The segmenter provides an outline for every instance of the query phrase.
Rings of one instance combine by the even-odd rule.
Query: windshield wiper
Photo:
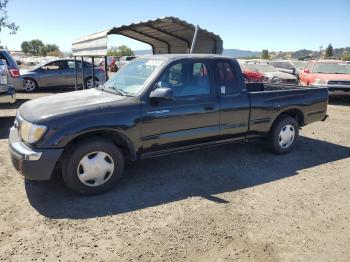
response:
[[[119,95],[124,96],[129,96],[131,95],[127,92],[121,89],[116,87],[117,86],[107,86],[107,87],[105,86],[104,88],[107,88],[112,90],[118,93]]]

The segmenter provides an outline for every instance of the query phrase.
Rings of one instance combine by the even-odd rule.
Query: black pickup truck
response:
[[[48,96],[27,102],[19,108],[14,125],[10,130],[9,146],[13,164],[26,178],[34,180],[50,180],[54,167],[61,168],[64,181],[68,187],[82,194],[95,194],[111,188],[122,175],[125,161],[157,156],[169,153],[199,148],[257,137],[265,138],[272,151],[278,154],[286,153],[292,150],[298,137],[299,128],[316,121],[320,121],[326,118],[328,92],[326,88],[318,88],[308,89],[296,86],[279,86],[259,84],[245,84],[239,65],[236,60],[217,55],[183,55],[159,55],[138,58],[123,68],[101,87],[92,89]]]

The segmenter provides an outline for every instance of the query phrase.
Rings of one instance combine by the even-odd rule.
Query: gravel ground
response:
[[[235,144],[135,162],[126,168],[126,175],[115,189],[103,195],[88,197],[77,196],[64,188],[62,180],[58,177],[49,182],[26,182],[12,167],[7,149],[8,130],[14,119],[15,107],[0,107],[0,254],[0,261],[236,261],[350,261],[350,102],[335,101],[328,109],[330,117],[326,122],[319,122],[306,127],[301,132],[301,138],[294,152],[279,157],[268,153],[262,143]],[[19,104],[29,99],[49,94],[53,91],[28,95],[19,93]]]

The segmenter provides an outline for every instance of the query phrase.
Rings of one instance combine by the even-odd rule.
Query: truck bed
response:
[[[291,90],[309,89],[311,88],[305,88],[304,86],[290,85],[275,84],[265,83],[246,83],[246,88],[248,92],[253,92],[272,91]]]
[[[327,88],[306,88],[301,86],[291,85],[281,85],[257,83],[247,83],[246,88],[249,94],[251,110],[249,125],[250,132],[263,133],[270,130],[271,126],[278,115],[285,113],[295,115],[299,122],[300,127],[301,126],[325,119],[326,115],[328,100],[328,92]]]

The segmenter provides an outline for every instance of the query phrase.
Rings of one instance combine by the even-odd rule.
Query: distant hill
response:
[[[224,49],[223,55],[231,57],[237,57],[235,58],[245,57],[260,56],[260,52],[244,50],[234,49]],[[145,55],[152,54],[152,50],[133,50],[135,54],[135,55],[139,56],[140,55]]]
[[[291,59],[289,58],[299,59],[307,57],[312,57],[316,58],[319,57],[319,51],[315,51],[304,49],[302,49],[297,51],[281,52],[275,52],[271,51],[270,54],[272,59]],[[223,55],[231,57],[239,58],[260,57],[262,52],[245,50],[236,49],[224,49],[223,54]],[[334,51],[334,57],[337,58],[341,57],[344,54],[349,54],[350,52],[350,47],[347,47],[343,48],[335,48]],[[152,54],[152,50],[134,50],[135,55],[148,55]]]
[[[254,51],[245,50],[235,49],[224,49],[223,54],[223,55],[231,57],[239,58],[246,57],[260,56],[261,54],[260,52]]]

